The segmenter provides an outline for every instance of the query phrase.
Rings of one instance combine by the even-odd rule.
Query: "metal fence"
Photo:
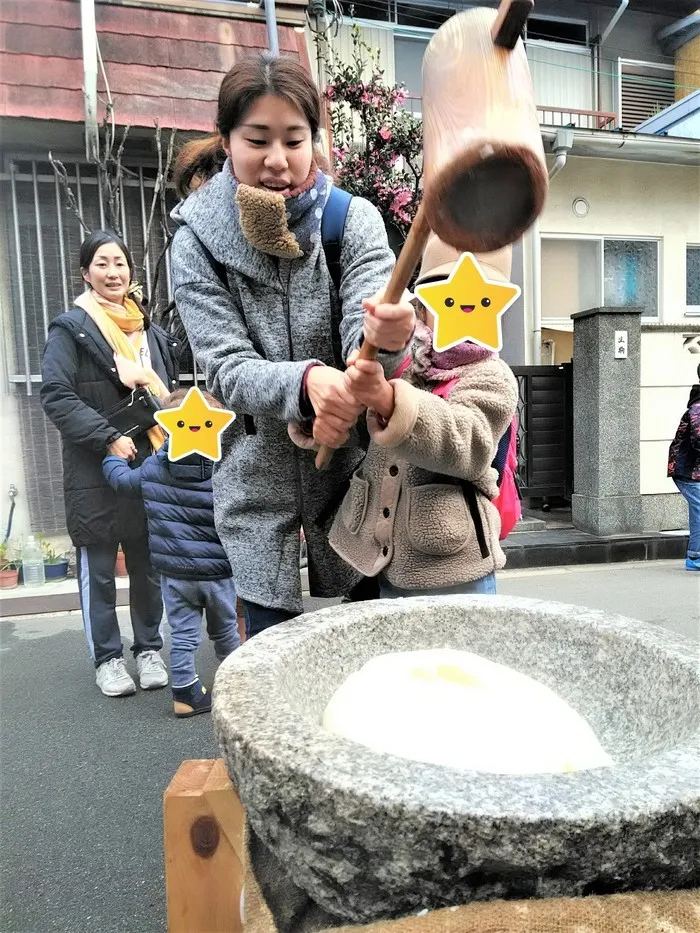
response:
[[[41,355],[51,319],[71,306],[73,298],[84,289],[78,267],[78,256],[84,233],[77,217],[66,209],[63,191],[48,160],[18,157],[7,160],[0,178],[1,210],[9,271],[6,319],[10,391],[17,397],[25,492],[33,530],[54,533],[65,528],[58,433],[43,415],[37,391],[41,381]],[[151,294],[156,264],[165,243],[157,215],[152,227],[147,254],[143,255],[155,177],[154,167],[130,164],[119,191],[125,241],[132,253],[138,277],[147,295],[164,307],[171,295],[170,257],[166,255],[156,296]],[[95,166],[61,157],[68,172],[68,181],[82,216],[91,231],[105,226],[106,214]],[[184,362],[193,379],[191,363]]]

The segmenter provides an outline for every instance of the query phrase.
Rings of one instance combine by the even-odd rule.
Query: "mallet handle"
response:
[[[424,214],[422,204],[419,207],[382,298],[382,303],[393,304],[399,303],[410,281],[414,271],[419,262],[430,233],[430,229]],[[328,466],[333,454],[333,449],[324,446],[319,449],[315,461],[316,468],[321,471]],[[365,341],[361,346],[359,355],[360,359],[375,360],[379,349]]]

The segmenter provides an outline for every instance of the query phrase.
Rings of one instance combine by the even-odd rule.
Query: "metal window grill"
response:
[[[58,432],[43,415],[37,391],[41,381],[41,356],[50,320],[69,307],[73,298],[84,290],[78,267],[79,249],[84,236],[79,220],[65,208],[62,190],[48,161],[21,157],[10,160],[0,178],[9,270],[7,364],[12,393],[17,400],[24,471],[24,484],[32,529],[53,533],[65,529]],[[154,167],[130,165],[120,191],[124,236],[133,258],[138,276],[150,297],[156,263],[165,243],[156,212],[145,262],[143,250],[155,180]],[[95,166],[63,159],[80,212],[91,231],[105,226],[105,214]],[[171,296],[170,256],[166,254],[159,279],[157,299],[160,307],[165,307]],[[189,353],[181,360],[185,381],[199,381]],[[175,203],[174,194],[169,194],[169,202]]]

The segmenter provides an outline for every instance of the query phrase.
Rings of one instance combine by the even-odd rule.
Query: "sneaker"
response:
[[[159,652],[154,650],[140,652],[136,659],[137,669],[140,686],[143,690],[148,690],[162,688],[168,685],[168,673],[164,662]]]
[[[187,718],[211,711],[211,694],[205,689],[198,678],[193,684],[184,688],[173,688],[174,712],[177,718]]]
[[[114,697],[132,695],[136,692],[136,685],[128,672],[123,658],[119,657],[110,659],[99,666],[96,671],[96,683],[105,696]]]
[[[700,555],[699,557],[693,558],[687,557],[685,565],[687,571],[700,571]]]

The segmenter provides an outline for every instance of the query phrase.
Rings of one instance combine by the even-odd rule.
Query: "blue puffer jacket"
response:
[[[107,456],[103,462],[103,472],[110,485],[119,493],[143,499],[147,518],[151,557],[154,569],[164,575],[178,579],[211,580],[232,577],[232,570],[215,528],[213,507],[212,478],[213,462],[195,454],[174,463],[168,460],[167,442],[158,453],[147,458],[139,468],[131,469],[126,460],[115,456]]]

